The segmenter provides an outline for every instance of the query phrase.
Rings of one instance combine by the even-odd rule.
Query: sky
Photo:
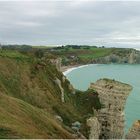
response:
[[[8,1],[0,0],[0,44],[19,44],[42,45],[64,45],[68,44],[89,45],[93,45],[111,47],[129,47],[140,48],[140,1],[120,1],[82,0],[67,0],[63,1],[57,0],[58,1],[52,0],[45,1],[37,0],[33,1],[29,0]]]

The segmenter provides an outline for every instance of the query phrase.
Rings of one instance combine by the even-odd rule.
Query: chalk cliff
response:
[[[126,139],[140,139],[140,120],[136,121],[130,129],[127,135],[126,134]]]
[[[92,63],[101,63],[106,64],[111,63],[122,64],[126,63],[131,64],[140,64],[140,51],[138,51],[134,49],[124,49],[123,51],[123,49],[119,51],[115,51],[108,55],[103,57],[100,57],[96,59],[94,59]]]
[[[87,120],[87,124],[90,128],[90,132],[89,139],[98,139],[99,138],[100,130],[101,132],[100,124],[97,118],[98,117],[92,117]]]
[[[127,98],[132,88],[131,86],[123,83],[112,80],[106,79],[101,79],[100,81],[99,79],[96,83],[92,83],[90,86],[90,88],[96,90],[98,94],[100,101],[103,105],[103,109],[99,110],[96,116],[100,124],[100,129],[100,133],[98,133],[98,138],[107,139],[119,139],[123,138],[124,132],[124,127],[125,123],[124,116],[124,106]],[[98,127],[95,127],[93,131],[97,131]],[[89,138],[93,138],[95,137],[91,137]],[[92,125],[91,128],[92,130]],[[93,133],[92,131],[91,133]]]

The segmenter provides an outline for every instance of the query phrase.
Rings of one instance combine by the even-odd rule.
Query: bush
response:
[[[44,51],[40,49],[36,51],[35,52],[35,56],[38,58],[42,58],[44,55]]]

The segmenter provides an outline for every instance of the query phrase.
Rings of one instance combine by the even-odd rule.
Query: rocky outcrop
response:
[[[87,124],[90,128],[90,132],[89,139],[98,139],[100,134],[101,128],[100,129],[100,124],[97,118],[98,117],[92,117],[87,120]]]
[[[55,82],[58,86],[61,92],[61,101],[64,102],[65,102],[64,97],[64,90],[61,84],[61,81],[57,78],[56,77]]]
[[[123,138],[124,132],[124,124],[125,126],[124,119],[124,107],[127,97],[132,89],[133,88],[129,85],[112,80],[106,79],[101,79],[96,82],[91,84],[90,88],[96,90],[98,94],[100,101],[103,105],[103,108],[97,112],[97,117],[100,124],[100,131],[99,138],[106,139],[111,139],[116,138],[114,139],[119,139]],[[96,127],[93,131],[97,131]],[[92,133],[96,133],[95,132],[91,132],[91,134],[92,136]]]
[[[61,63],[62,59],[60,58],[56,58],[54,59],[50,59],[50,62],[54,65],[55,65],[58,71],[61,71]]]
[[[106,56],[95,59],[92,61],[90,62],[93,63],[97,63],[106,64],[111,63],[122,64],[126,63],[131,64],[140,64],[140,51],[138,51],[134,49],[126,49],[122,50],[120,52],[118,51],[117,50]]]
[[[62,117],[58,115],[56,115],[55,118],[56,120],[62,123],[63,121]]]
[[[80,132],[81,124],[79,121],[77,121],[71,124],[73,125],[71,126],[72,130],[76,133],[73,135],[75,139],[86,139],[86,137]]]
[[[126,139],[140,139],[140,120],[136,121],[133,125],[131,129],[130,127],[130,129],[127,135],[126,134]]]
[[[75,90],[71,83],[68,83],[68,89],[72,92],[70,93],[75,94],[76,91]],[[67,81],[66,76],[63,75],[62,80],[63,84],[64,83]]]
[[[129,58],[128,61],[129,64],[137,64],[138,63],[139,65],[140,61],[140,52],[135,50],[132,50],[128,58]]]
[[[77,132],[79,132],[81,125],[82,124],[78,121],[77,121],[73,123],[72,122],[72,127],[71,128]]]

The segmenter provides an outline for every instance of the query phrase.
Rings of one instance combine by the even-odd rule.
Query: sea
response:
[[[89,65],[85,65],[78,67],[67,70],[69,71],[64,72],[64,74],[69,80],[76,89],[83,90],[83,91],[87,90],[90,85],[90,83],[95,82],[99,79],[104,78],[108,78],[113,79],[132,85],[133,89],[129,96],[128,96],[125,107],[125,132],[127,132],[132,125],[136,120],[140,120],[140,65],[134,64],[91,64]]]

